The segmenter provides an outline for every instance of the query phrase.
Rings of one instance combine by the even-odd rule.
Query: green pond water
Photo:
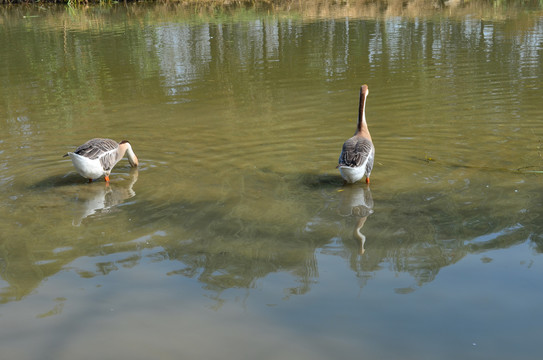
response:
[[[370,4],[315,13],[314,9],[227,8],[223,9],[133,5],[87,8],[6,6],[0,10],[0,347],[5,359],[531,359],[539,357],[543,322],[543,193],[543,13],[540,9],[489,7],[397,12]],[[377,154],[370,184],[344,185],[336,167],[342,143],[355,132],[360,84],[369,84],[366,115]],[[125,158],[113,169],[109,187],[102,178],[90,184],[78,174],[65,154],[95,136],[130,141],[141,165],[133,170]]]

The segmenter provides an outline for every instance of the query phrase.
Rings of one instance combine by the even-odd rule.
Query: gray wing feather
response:
[[[117,149],[119,145],[116,141],[109,139],[105,139],[95,138],[78,147],[74,152],[79,155],[86,157],[92,160],[98,159],[107,153],[114,153]]]
[[[111,170],[116,164],[120,159],[117,158],[117,152],[115,151],[111,151],[107,153],[106,153],[102,156],[99,159],[102,166],[105,171],[111,171]]]
[[[366,175],[369,177],[373,168],[374,162],[375,149],[374,148],[372,143],[372,147],[370,155],[368,157],[368,161],[366,167]]]
[[[99,159],[102,166],[105,171],[110,171],[120,159],[118,159],[118,154],[117,150],[119,145],[116,141],[109,139],[95,138],[78,147],[74,152],[75,153],[93,160]]]
[[[373,143],[369,139],[359,136],[353,136],[344,143],[339,159],[339,166],[359,167],[367,160],[366,173],[369,174],[373,168],[374,148]]]

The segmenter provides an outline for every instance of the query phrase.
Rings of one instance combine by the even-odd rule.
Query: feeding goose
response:
[[[98,138],[94,138],[81,145],[73,152],[69,152],[65,155],[70,157],[74,166],[79,174],[84,177],[89,179],[89,182],[104,175],[106,182],[109,182],[109,175],[114,166],[127,154],[128,160],[132,167],[138,166],[138,160],[129,142],[124,140],[119,143],[110,139]]]

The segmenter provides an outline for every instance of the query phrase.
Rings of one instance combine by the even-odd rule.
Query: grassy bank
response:
[[[74,3],[87,4],[114,3],[170,3],[192,5],[233,6],[251,6],[256,5],[279,6],[291,6],[300,7],[305,5],[312,6],[316,5],[325,7],[336,6],[354,6],[371,3],[383,6],[401,7],[418,6],[447,7],[450,6],[463,6],[470,4],[501,6],[543,6],[543,0],[0,0],[0,4],[41,4],[45,3],[66,4]]]
[[[74,8],[85,8],[91,5],[102,5],[129,4],[137,7],[141,6],[158,5],[169,7],[219,11],[238,9],[251,9],[273,13],[296,13],[311,17],[361,17],[374,16],[378,14],[386,16],[416,16],[432,14],[445,11],[448,16],[461,15],[465,12],[474,13],[480,13],[484,16],[497,11],[502,13],[519,10],[543,10],[543,0],[0,0],[0,4],[10,5],[36,6],[43,9],[48,5],[67,5]]]

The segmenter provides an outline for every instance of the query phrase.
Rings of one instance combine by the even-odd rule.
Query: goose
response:
[[[131,166],[133,167],[138,166],[138,159],[133,151],[129,142],[124,140],[119,143],[111,139],[99,138],[94,138],[81,145],[73,152],[69,152],[63,156],[69,156],[75,168],[80,175],[89,179],[89,183],[105,174],[105,181],[109,184],[109,175],[114,166],[123,158],[126,153]]]
[[[348,183],[354,183],[366,176],[366,183],[370,184],[370,175],[373,167],[375,150],[367,124],[365,114],[365,108],[366,98],[369,93],[368,85],[362,85],[360,91],[359,110],[356,133],[352,137],[344,142],[339,159],[338,168],[343,179]]]

